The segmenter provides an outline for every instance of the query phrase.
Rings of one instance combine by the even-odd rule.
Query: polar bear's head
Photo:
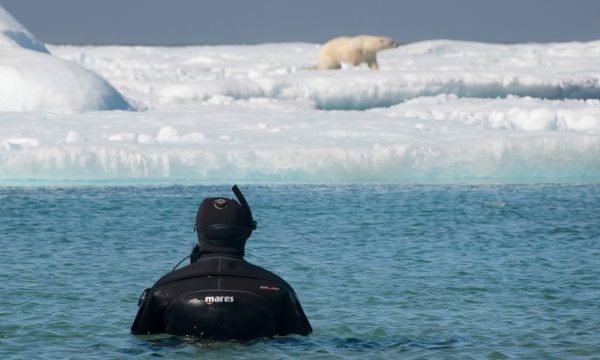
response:
[[[366,50],[374,52],[387,49],[398,47],[399,45],[393,38],[384,36],[364,36],[363,43]]]

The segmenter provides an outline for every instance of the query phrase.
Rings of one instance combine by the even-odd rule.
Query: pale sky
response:
[[[232,44],[250,44],[270,42],[308,42],[321,43],[334,36],[366,34],[391,36],[402,43],[431,39],[454,39],[493,42],[587,41],[600,39],[600,0],[332,0],[211,0],[0,0],[0,4],[42,41],[52,44],[128,44],[153,45]]]

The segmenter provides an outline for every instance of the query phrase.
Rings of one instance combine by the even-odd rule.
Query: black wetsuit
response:
[[[201,256],[197,262],[167,274],[157,281],[155,285],[142,296],[138,312],[131,329],[132,333],[139,335],[163,333],[199,337],[246,339],[279,335],[295,334],[306,335],[313,332],[293,289],[280,277],[260,267],[248,263],[239,255],[228,253],[209,253]]]

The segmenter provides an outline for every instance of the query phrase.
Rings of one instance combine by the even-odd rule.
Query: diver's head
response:
[[[222,197],[212,197],[204,199],[200,205],[197,213],[195,227],[198,237],[199,249],[201,253],[213,253],[220,252],[244,255],[244,249],[246,241],[256,227],[256,223],[253,219],[252,214],[248,205],[240,190],[234,185],[233,190],[240,203],[233,199],[229,199]]]

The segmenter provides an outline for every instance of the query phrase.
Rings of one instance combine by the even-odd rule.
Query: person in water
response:
[[[178,270],[174,270],[160,278],[153,287],[144,291],[138,303],[139,309],[131,328],[133,335],[144,335],[164,333],[174,335],[222,339],[248,339],[262,337],[284,336],[290,334],[308,335],[312,329],[292,287],[278,276],[258,266],[250,264],[243,259],[245,243],[256,226],[249,206],[240,190],[235,185],[232,189],[239,201],[220,197],[204,198],[198,209],[195,226],[198,242],[190,256],[190,264]]]

